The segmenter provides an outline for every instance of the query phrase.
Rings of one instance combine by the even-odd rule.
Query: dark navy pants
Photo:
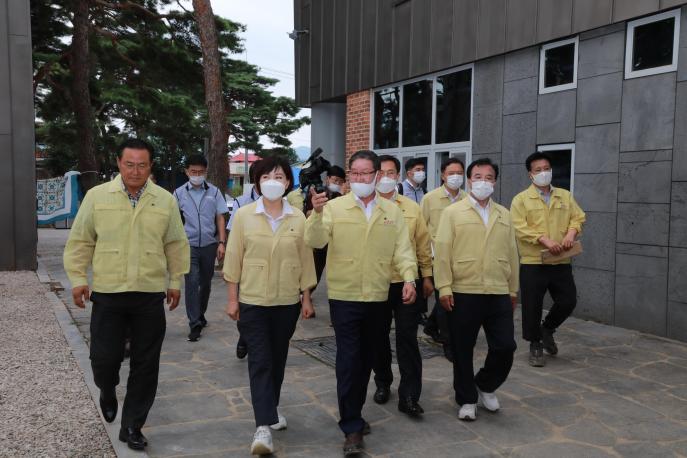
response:
[[[454,293],[454,309],[447,314],[449,319],[451,342],[454,358],[453,367],[455,398],[458,405],[475,404],[478,399],[477,387],[484,392],[490,393],[498,389],[506,379],[511,369],[516,348],[514,333],[513,311],[509,295],[468,294]],[[473,365],[473,352],[480,328],[484,329],[488,345],[488,352],[483,366],[475,376]]]
[[[375,354],[379,347],[383,331],[384,302],[368,302],[346,301],[330,299],[330,314],[335,333],[337,349],[336,362],[337,393],[340,417],[339,425],[342,431],[346,434],[362,431],[364,424],[362,416],[362,408],[366,399],[368,385]]]
[[[90,298],[93,303],[90,327],[91,336],[90,355],[95,384],[102,390],[111,390],[119,384],[119,373],[124,355],[125,338],[128,330],[131,340],[130,370],[127,385],[127,390],[122,411],[121,426],[140,428],[144,425],[149,411],[155,399],[158,381],[160,355],[166,328],[164,304],[165,293],[130,292],[122,293],[103,293],[93,292]]]
[[[191,247],[190,265],[190,269],[189,273],[185,275],[185,304],[190,328],[208,323],[205,319],[211,288],[211,283],[214,273],[214,265],[217,252],[217,243],[202,247]]]
[[[256,426],[265,426],[274,424],[278,422],[277,408],[279,404],[281,388],[283,382],[290,340],[295,330],[301,308],[300,304],[272,306],[259,306],[240,303],[240,312],[238,327],[250,350],[248,354],[248,366],[250,381],[251,397],[255,418]]]
[[[422,361],[417,339],[418,325],[422,303],[403,304],[402,297],[403,282],[391,284],[388,299],[384,306],[383,329],[383,334],[373,367],[375,384],[379,387],[389,387],[393,380],[391,346],[389,335],[393,316],[395,322],[396,346],[396,355],[401,378],[398,388],[399,399],[410,397],[415,401],[419,401],[422,385]],[[416,290],[422,294],[421,283],[419,280],[416,284]]]

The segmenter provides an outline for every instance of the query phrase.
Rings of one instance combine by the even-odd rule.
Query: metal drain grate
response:
[[[334,336],[327,336],[308,339],[291,341],[292,345],[307,354],[321,362],[331,367],[335,367],[336,357],[336,344]],[[418,338],[419,349],[422,359],[427,359],[438,356],[443,358],[443,349],[437,344],[430,343],[423,338]],[[391,342],[393,363],[396,363],[395,346],[395,333],[393,330],[390,336]]]

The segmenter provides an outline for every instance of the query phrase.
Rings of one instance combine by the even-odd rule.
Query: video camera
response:
[[[331,165],[331,163],[321,156],[323,149],[318,147],[305,162],[311,164],[307,167],[302,169],[299,176],[300,184],[300,188],[308,195],[310,188],[314,186],[316,193],[322,193],[327,190],[322,180],[322,174],[328,171]]]

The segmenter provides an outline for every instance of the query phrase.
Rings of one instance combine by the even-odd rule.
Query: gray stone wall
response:
[[[574,263],[578,292],[576,316],[687,341],[687,8],[683,7],[678,72],[624,80],[625,23],[616,24],[580,34],[577,89],[538,95],[539,46],[532,47],[480,61],[475,64],[473,158],[490,157],[500,164],[502,172],[496,196],[505,205],[509,206],[513,196],[529,185],[524,160],[539,144],[576,143],[574,195],[588,215],[582,239],[586,250]]]
[[[0,165],[0,208],[2,212],[0,219],[0,270],[32,270],[36,268],[36,198],[34,144],[34,123],[31,44],[29,2],[25,0],[0,0]]]

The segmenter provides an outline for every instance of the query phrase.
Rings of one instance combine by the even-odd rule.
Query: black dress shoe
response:
[[[553,336],[554,331],[550,330],[542,325],[541,327],[541,333],[542,337],[543,349],[550,355],[555,356],[558,352],[558,348]]]
[[[100,395],[99,402],[102,414],[106,422],[111,423],[115,420],[117,414],[118,408],[118,402],[116,396],[115,390],[113,389],[111,390],[101,390]]]
[[[384,404],[389,401],[390,393],[390,388],[388,387],[377,387],[373,398],[375,403],[380,404]]]
[[[360,454],[363,450],[363,434],[360,432],[354,432],[356,433],[347,434],[345,437],[345,441],[343,446],[343,450],[344,456],[355,456]]]
[[[192,342],[196,342],[200,338],[202,329],[204,327],[201,325],[195,325],[191,330],[191,331],[188,336],[188,341]]]
[[[420,417],[424,411],[417,401],[413,400],[411,397],[407,397],[400,400],[399,399],[398,408],[399,411],[408,415],[411,417],[416,418]]]
[[[423,333],[428,336],[434,341],[438,343],[444,343],[444,340],[439,331],[435,326],[431,325],[426,325],[423,329]]]
[[[148,445],[146,437],[142,434],[140,428],[128,427],[121,427],[119,435],[119,440],[126,443],[130,449],[137,450],[142,450]]]
[[[244,359],[246,356],[248,352],[247,345],[246,345],[239,341],[239,343],[237,343],[236,352],[236,357],[239,359]]]

